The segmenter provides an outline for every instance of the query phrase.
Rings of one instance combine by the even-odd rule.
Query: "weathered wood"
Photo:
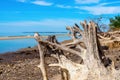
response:
[[[40,58],[40,64],[38,66],[41,70],[43,76],[43,80],[48,80],[46,71],[45,66],[45,61],[43,49],[42,45],[39,43],[39,40],[43,40],[38,36],[41,36],[37,33],[36,32],[34,36],[37,42],[38,42],[38,46]]]
[[[97,35],[97,27],[95,23],[91,22],[87,23],[87,21],[83,21],[85,22],[81,22],[81,24],[83,28],[83,30],[81,30],[79,26],[76,23],[74,27],[67,27],[67,30],[69,30],[69,33],[71,37],[73,42],[72,43],[64,44],[60,44],[55,38],[55,36],[53,36],[49,37],[47,41],[44,41],[40,39],[39,40],[40,36],[39,37],[37,41],[40,42],[38,43],[45,46],[47,45],[51,50],[55,52],[57,57],[55,57],[58,61],[58,63],[50,64],[48,65],[51,66],[58,66],[62,68],[60,69],[63,69],[68,72],[64,75],[67,75],[67,77],[63,79],[72,80],[119,80],[120,77],[117,75],[120,75],[119,69],[118,71],[114,69],[114,62],[109,61],[110,59],[105,56],[100,46],[101,46],[98,37],[100,35]],[[75,54],[81,57],[84,63],[80,64],[74,62],[70,60],[64,55],[66,52],[66,54],[69,53]],[[71,48],[70,45],[74,45],[74,48]],[[64,53],[64,54],[59,54],[59,55],[57,54],[61,52],[60,51]],[[80,50],[75,50],[78,49]],[[80,35],[77,35],[78,34]]]

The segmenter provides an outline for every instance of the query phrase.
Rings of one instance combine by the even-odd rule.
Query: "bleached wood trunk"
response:
[[[58,55],[54,54],[54,57],[57,58],[59,63],[55,64],[49,64],[49,66],[58,66],[62,68],[62,69],[66,69],[66,70],[68,74],[68,80],[120,80],[119,74],[120,76],[120,71],[114,69],[114,64],[113,60],[112,63],[109,63],[108,59],[106,58],[104,54],[100,48],[100,44],[97,35],[97,30],[96,25],[92,22],[87,23],[86,21],[85,21],[81,23],[81,24],[84,30],[81,30],[77,24],[76,23],[74,27],[67,27],[67,31],[68,29],[70,32],[71,37],[73,40],[73,42],[72,43],[64,44],[59,44],[55,41],[57,40],[47,41],[43,41],[37,38],[41,36],[36,36],[36,38],[39,44],[43,45],[47,45],[50,46],[51,49],[56,50],[61,50],[65,53],[70,53],[75,54],[81,57],[83,60],[82,64],[79,64],[72,61],[66,58],[67,57],[63,54]],[[70,48],[71,45],[73,45],[81,51],[74,50],[76,49],[74,49]],[[81,45],[82,42],[85,45]],[[107,64],[103,63],[106,62],[107,62]],[[42,51],[40,54],[43,53]],[[77,35],[78,33],[79,35],[79,36]],[[52,48],[55,47],[54,49]],[[44,71],[43,74],[44,76]],[[41,61],[43,61],[42,59]],[[81,38],[78,38],[79,37]]]
[[[45,64],[44,52],[43,49],[44,49],[42,45],[38,42],[38,47],[40,58],[40,64],[36,67],[39,67],[41,70],[43,78],[43,80],[48,80],[46,71],[45,67],[46,69]],[[38,36],[41,36],[37,33],[36,32],[34,36],[37,41],[39,40],[43,40]]]

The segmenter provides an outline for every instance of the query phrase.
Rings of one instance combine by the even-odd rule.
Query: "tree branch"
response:
[[[40,58],[40,65],[37,66],[41,69],[41,70],[43,78],[43,80],[48,80],[47,77],[47,75],[45,67],[45,62],[44,58],[45,60],[44,56],[43,49],[40,43],[39,44],[39,40],[41,40],[41,38],[39,34],[37,33],[35,33],[34,36],[37,42],[38,42],[38,46]]]

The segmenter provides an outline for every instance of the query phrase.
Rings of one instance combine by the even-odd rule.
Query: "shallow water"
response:
[[[35,39],[17,39],[13,40],[0,40],[0,55],[2,53],[15,51],[21,49],[22,48],[33,47],[37,45],[37,41],[36,43]],[[26,32],[28,33],[0,33],[0,37],[9,36],[23,36],[30,35],[34,35],[34,33],[32,32],[30,33]],[[41,33],[39,33],[43,36],[56,34],[55,35],[61,34],[60,35],[64,34],[63,35],[67,33],[63,33],[57,32],[59,33],[52,32],[54,33],[50,32],[44,32],[46,33],[43,32]],[[64,40],[70,39],[70,37],[66,36],[59,36],[61,37],[57,37],[58,41],[60,41],[60,42]]]

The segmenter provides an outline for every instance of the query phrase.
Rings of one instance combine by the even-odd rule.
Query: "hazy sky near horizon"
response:
[[[65,26],[71,25],[70,26],[74,25],[74,23],[78,23],[82,20],[96,17],[101,16],[108,17],[106,18],[112,17],[119,14],[120,12],[120,0],[1,0],[0,3],[0,32],[22,32],[43,31],[65,31]]]

